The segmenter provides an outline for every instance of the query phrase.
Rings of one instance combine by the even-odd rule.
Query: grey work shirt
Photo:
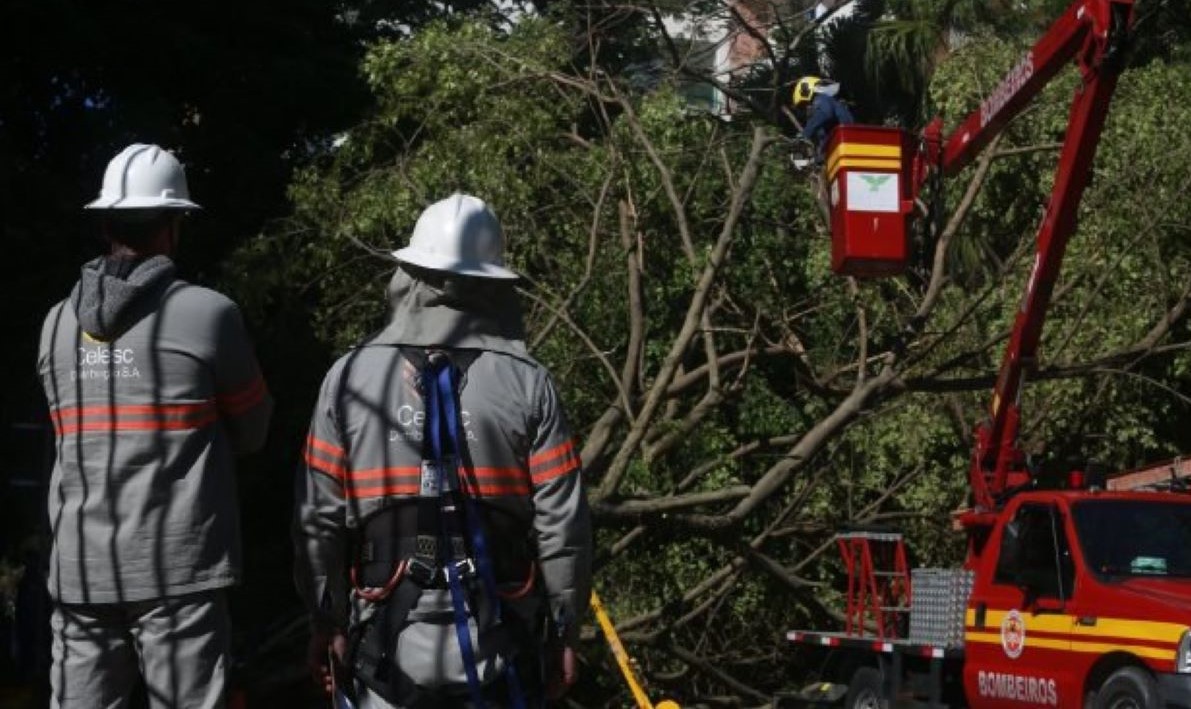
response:
[[[424,419],[424,404],[415,384],[419,371],[396,345],[362,345],[335,363],[325,378],[313,417],[296,491],[295,548],[296,582],[317,626],[344,628],[349,615],[348,536],[370,515],[393,503],[418,496]],[[581,478],[581,462],[553,383],[545,369],[531,359],[500,352],[472,350],[460,392],[467,462],[459,470],[460,484],[468,494],[519,516],[534,541],[543,594],[553,614],[569,620],[569,640],[574,642],[590,594],[592,541],[589,511]],[[450,610],[449,593],[426,591],[414,614]],[[460,351],[445,350],[457,360]],[[454,632],[444,625],[443,635]]]
[[[117,316],[119,326],[105,337],[89,336],[80,325],[76,302],[68,299],[50,309],[42,330],[38,364],[56,434],[56,459],[49,487],[49,515],[53,544],[47,581],[52,598],[65,603],[110,603],[156,599],[235,584],[240,576],[241,557],[233,455],[258,449],[262,445],[273,406],[235,303],[216,292],[173,279],[171,267],[159,287],[142,289]],[[83,291],[97,281],[113,283],[96,261],[84,268]]]

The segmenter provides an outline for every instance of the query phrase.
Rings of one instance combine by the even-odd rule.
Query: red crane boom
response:
[[[931,168],[951,176],[965,167],[1045,86],[1072,59],[1077,63],[1082,81],[1074,97],[1050,201],[1037,236],[1036,257],[1004,356],[992,400],[989,419],[978,427],[970,476],[976,512],[966,517],[966,523],[983,526],[992,522],[992,512],[1001,506],[1007,493],[1029,480],[1018,440],[1019,396],[1023,380],[1035,365],[1042,330],[1069,236],[1074,232],[1079,202],[1091,176],[1091,167],[1120,69],[1120,58],[1133,18],[1133,0],[1081,0],[1070,6],[977,110],[973,111],[943,142],[939,118],[926,129],[926,148],[913,172],[920,186]]]

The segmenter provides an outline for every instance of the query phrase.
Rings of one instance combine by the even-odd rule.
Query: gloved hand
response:
[[[331,666],[332,656],[337,663],[343,663],[347,648],[347,637],[342,631],[313,631],[308,646],[307,662],[314,682],[318,685],[329,695],[333,692],[335,679],[334,672]]]

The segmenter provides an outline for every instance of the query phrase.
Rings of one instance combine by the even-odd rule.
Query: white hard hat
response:
[[[177,210],[200,209],[198,205],[190,200],[185,173],[181,164],[171,153],[157,146],[136,143],[127,147],[110,161],[105,172],[99,197],[85,206],[85,209],[166,209]]]
[[[494,213],[482,200],[470,195],[456,193],[427,207],[419,217],[408,246],[391,254],[400,261],[431,270],[492,279],[517,279],[519,275],[503,266],[503,237],[500,224]]]

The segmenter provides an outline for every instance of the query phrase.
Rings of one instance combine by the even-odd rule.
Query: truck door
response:
[[[972,706],[1006,707],[1027,705],[1044,706],[1080,706],[1078,676],[1069,660],[1071,621],[1063,609],[1072,592],[1074,573],[1065,524],[1056,505],[1029,501],[1020,505],[1001,530],[1000,544],[991,582],[978,579],[969,607],[965,637],[965,686]]]

